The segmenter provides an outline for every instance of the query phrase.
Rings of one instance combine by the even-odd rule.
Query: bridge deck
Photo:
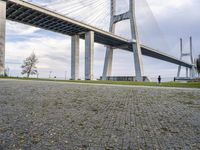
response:
[[[29,25],[59,33],[72,36],[72,35],[76,34],[80,34],[81,38],[84,38],[84,33],[88,32],[89,31],[94,31],[94,36],[95,42],[105,45],[111,46],[117,48],[133,52],[132,51],[132,43],[128,40],[119,36],[115,35],[111,33],[94,27],[75,20],[62,15],[40,7],[23,1],[17,0],[6,0],[7,2],[6,19],[18,22]],[[142,45],[142,54],[148,56],[162,60],[179,65],[180,65],[191,68],[193,66],[185,62],[181,61],[176,58],[148,47]]]

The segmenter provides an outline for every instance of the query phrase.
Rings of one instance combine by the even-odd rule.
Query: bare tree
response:
[[[27,74],[27,78],[29,78],[30,75],[34,75],[38,73],[36,65],[38,63],[38,59],[34,52],[32,54],[24,60],[24,64],[21,66],[22,70],[22,75]]]

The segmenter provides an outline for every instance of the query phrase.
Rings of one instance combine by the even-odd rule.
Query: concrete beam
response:
[[[71,79],[74,80],[78,80],[79,78],[79,57],[80,53],[79,55],[80,51],[79,44],[80,40],[79,35],[75,35],[71,37]]]
[[[94,32],[92,31],[90,31],[86,33],[85,38],[85,80],[93,80],[93,69],[94,53]]]
[[[6,2],[4,1],[0,1],[0,76],[4,76],[5,74],[5,38],[6,22]]]
[[[113,19],[113,23],[115,23],[125,20],[130,19],[130,12],[125,12],[125,13],[117,15],[115,15]]]

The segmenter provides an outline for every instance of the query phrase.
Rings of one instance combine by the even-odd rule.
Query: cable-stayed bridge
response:
[[[176,58],[160,51],[141,44],[140,45],[137,29],[135,14],[135,7],[134,0],[130,0],[130,6],[129,10],[125,13],[116,16],[115,12],[116,0],[111,0],[111,5],[110,12],[111,10],[110,32],[106,31],[82,22],[60,14],[53,11],[24,1],[18,0],[0,0],[0,65],[0,74],[3,74],[5,66],[5,25],[6,19],[37,27],[40,28],[67,35],[72,36],[72,48],[71,75],[74,80],[79,79],[79,38],[85,39],[85,79],[89,80],[93,80],[93,68],[94,42],[102,44],[108,46],[106,54],[103,74],[103,78],[106,79],[106,76],[110,76],[112,69],[112,61],[113,49],[117,48],[134,53],[134,57],[136,77],[137,80],[142,80],[143,74],[143,68],[142,59],[141,55],[143,55],[158,59],[182,66],[191,69],[191,74],[190,78],[194,76],[194,65],[183,61]],[[131,19],[131,25],[132,41],[114,34],[115,24],[120,21],[126,20],[127,19]]]

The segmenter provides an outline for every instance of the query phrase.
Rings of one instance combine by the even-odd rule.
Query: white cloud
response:
[[[23,24],[15,23],[17,22],[7,21],[6,26],[7,30],[7,34],[10,35],[29,35],[36,32],[37,31],[41,29],[37,28]]]

